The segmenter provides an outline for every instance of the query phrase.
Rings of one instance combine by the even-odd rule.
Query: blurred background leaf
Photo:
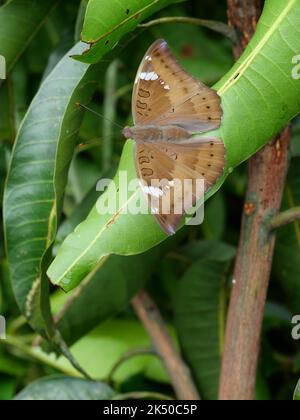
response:
[[[220,360],[223,349],[224,336],[226,313],[226,276],[228,268],[228,263],[216,260],[200,259],[192,264],[190,268],[186,271],[178,286],[175,302],[175,321],[181,345],[185,356],[190,365],[201,394],[204,399],[217,399],[220,368]]]
[[[63,376],[54,376],[38,380],[30,385],[15,397],[15,400],[90,400],[104,400],[112,398],[115,393],[106,384]]]

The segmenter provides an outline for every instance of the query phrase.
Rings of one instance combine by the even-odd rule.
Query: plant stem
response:
[[[74,370],[70,368],[64,366],[59,363],[51,357],[36,348],[28,346],[27,344],[23,342],[21,338],[19,338],[7,335],[5,339],[1,341],[1,344],[12,347],[18,350],[23,356],[31,359],[43,365],[46,365],[55,369],[65,374],[74,376]]]
[[[276,215],[271,219],[268,226],[271,231],[277,230],[278,229],[289,224],[300,220],[300,207],[295,207],[290,209]]]
[[[249,161],[248,172],[248,186],[242,221],[240,241],[234,272],[234,280],[231,295],[226,330],[225,342],[221,373],[219,396],[220,400],[254,400],[257,364],[260,348],[260,337],[274,249],[275,241],[275,235],[270,235],[266,222],[272,214],[276,214],[280,208],[285,181],[288,162],[288,151],[290,132],[287,128],[281,135],[266,146]],[[240,42],[234,46],[234,52],[236,59],[249,41],[254,31],[261,9],[261,0],[228,0],[228,14],[231,25],[236,28],[241,35]]]
[[[231,28],[227,25],[222,22],[210,20],[201,19],[188,17],[162,17],[139,25],[139,27],[145,28],[149,28],[156,25],[168,23],[179,23],[188,24],[205,27],[219,33],[228,38],[233,42],[236,42],[237,38],[235,30]]]
[[[185,400],[199,400],[200,398],[195,385],[191,377],[189,369],[179,355],[173,343],[158,309],[146,291],[142,290],[132,299],[132,304],[138,316],[151,338],[155,349],[165,366],[170,378],[178,399]]]
[[[113,376],[119,367],[125,362],[130,359],[134,357],[145,355],[152,355],[157,356],[153,349],[149,348],[141,348],[139,349],[134,349],[127,352],[118,359],[111,369],[107,377],[107,381],[110,385],[113,381]]]

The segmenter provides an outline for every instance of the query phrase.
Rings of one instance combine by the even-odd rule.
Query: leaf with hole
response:
[[[81,38],[82,41],[89,44],[89,48],[85,50],[82,55],[76,55],[75,58],[83,62],[90,63],[97,63],[101,57],[115,47],[118,42],[125,34],[133,31],[137,26],[141,22],[153,14],[169,5],[183,0],[128,0],[121,2],[118,0],[90,0],[87,7]]]

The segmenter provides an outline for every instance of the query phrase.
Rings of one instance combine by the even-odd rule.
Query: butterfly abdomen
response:
[[[170,141],[174,142],[182,140],[182,141],[187,139],[191,137],[191,135],[188,131],[183,128],[173,125],[169,125],[171,126],[162,126],[162,140],[167,142]]]

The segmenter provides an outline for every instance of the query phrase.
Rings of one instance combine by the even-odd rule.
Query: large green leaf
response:
[[[98,325],[123,309],[130,301],[140,288],[142,288],[150,277],[156,267],[158,260],[162,258],[169,249],[175,245],[174,241],[166,241],[158,247],[143,254],[136,256],[127,257],[114,255],[110,255],[99,268],[88,277],[82,288],[75,290],[72,295],[67,295],[60,290],[53,298],[53,312],[56,313],[63,311],[63,317],[61,317],[57,325],[68,346],[72,344]],[[93,188],[87,195],[68,218],[63,222],[59,228],[55,242],[55,250],[65,238],[75,227],[79,223],[85,218],[99,194]],[[89,308],[88,312],[85,308]]]
[[[274,273],[279,280],[288,300],[291,309],[298,313],[300,308],[300,224],[298,220],[293,223],[280,229],[277,234],[274,262],[273,267]],[[282,210],[286,210],[292,207],[300,205],[300,158],[294,158],[289,171],[287,183],[284,195]]]
[[[56,232],[57,216],[59,214],[69,165],[77,138],[77,134],[80,126],[82,113],[76,105],[76,100],[84,101],[88,99],[96,84],[95,72],[99,69],[75,61],[70,58],[68,53],[58,64],[42,84],[25,117],[18,133],[13,152],[4,198],[4,214],[7,250],[14,292],[19,306],[32,325],[39,330],[43,329],[42,315],[49,318],[47,299],[41,291],[42,279],[44,275],[43,265],[47,265],[47,250],[54,238]],[[82,51],[82,45],[77,45],[71,52]]]
[[[283,1],[277,0],[267,0],[263,14],[254,37],[244,54],[231,70],[216,86],[222,98],[224,116],[221,128],[218,135],[224,139],[227,152],[227,165],[222,179],[210,191],[207,197],[211,196],[219,188],[226,177],[235,167],[258,150],[294,116],[300,111],[300,81],[292,79],[293,57],[298,53],[300,29],[300,3],[296,0]],[[140,253],[156,245],[166,237],[159,228],[152,216],[125,214],[127,205],[137,199],[140,189],[128,194],[128,200],[121,201],[114,214],[100,217],[95,206],[85,221],[64,242],[56,259],[49,269],[48,273],[52,281],[67,290],[73,289],[106,255],[113,253],[125,255]],[[134,145],[132,141],[128,141],[124,149],[119,170],[126,171],[129,180],[135,177],[133,155]],[[115,195],[113,188],[109,188],[100,200],[100,204]],[[115,180],[119,186],[119,173]]]
[[[27,0],[11,0],[0,8],[0,54],[6,58],[7,72],[9,72],[34,37],[45,22],[45,21],[53,10],[61,0],[45,0],[41,1]]]
[[[227,267],[227,263],[207,260],[201,260],[196,262],[186,271],[177,288],[175,304],[175,320],[179,338],[185,357],[191,368],[202,397],[206,399],[217,399],[219,373],[220,371],[220,361],[223,345],[225,322],[225,313],[226,303],[225,284]]]
[[[105,400],[110,399],[116,394],[110,387],[103,383],[94,381],[90,381],[61,375],[56,376],[50,376],[38,380],[29,385],[14,398],[16,400]]]
[[[154,13],[173,3],[180,1],[178,0],[127,0],[125,3],[118,0],[90,0],[87,7],[83,30],[81,36],[82,41],[90,44],[89,50],[86,50],[83,55],[75,55],[78,60],[88,63],[96,63],[106,53],[115,47],[121,37],[135,29],[139,23]]]
[[[213,240],[202,240],[189,242],[188,244],[183,246],[180,250],[181,255],[185,256],[192,262],[199,260],[203,260],[208,259],[221,262],[225,262],[230,260],[234,258],[236,253],[236,249],[231,245],[217,240]]]

